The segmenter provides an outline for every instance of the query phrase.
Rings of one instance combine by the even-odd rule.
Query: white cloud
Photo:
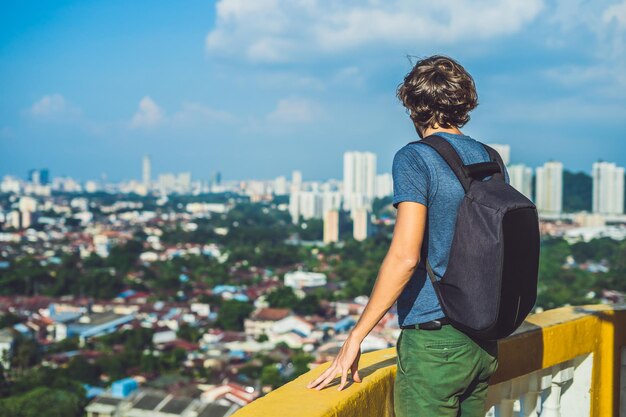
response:
[[[216,27],[208,33],[206,40],[207,49],[211,52],[238,55],[253,61],[270,62],[290,61],[313,52],[328,53],[343,51],[365,45],[371,46],[377,43],[409,46],[439,44],[465,43],[515,33],[536,17],[544,7],[543,0],[486,0],[463,2],[453,0],[423,1],[395,0],[366,2],[354,0],[347,0],[340,2],[326,2],[319,0],[220,0],[216,5]]]
[[[74,118],[81,115],[81,111],[79,108],[72,105],[60,94],[56,93],[56,94],[45,95],[33,104],[29,109],[27,113],[34,118],[43,119],[63,119]]]
[[[229,123],[235,121],[235,117],[229,112],[213,109],[200,103],[194,102],[184,102],[181,109],[172,116],[171,121],[172,125],[177,127],[195,125],[216,123]]]
[[[550,79],[568,87],[588,85],[593,93],[609,97],[622,96],[626,83],[626,39],[621,31],[626,30],[626,0],[619,2],[612,0],[600,0],[592,2],[580,0],[557,0],[551,13],[549,21],[558,25],[560,30],[551,38],[551,46],[559,48],[572,47],[581,50],[581,46],[577,42],[581,36],[592,38],[585,41],[590,44],[585,51],[593,60],[585,64],[569,64],[547,69],[543,73]]]
[[[319,113],[319,109],[315,104],[305,99],[293,98],[279,99],[275,110],[268,114],[267,117],[268,122],[279,125],[284,124],[310,123]]]
[[[363,85],[365,81],[365,78],[360,69],[360,68],[353,66],[342,68],[337,71],[333,77],[333,82],[343,85],[351,85],[359,87]]]
[[[130,124],[131,128],[150,128],[158,126],[165,121],[166,116],[164,110],[153,100],[149,96],[145,96],[140,101],[138,110],[133,117]]]
[[[626,104],[622,103],[607,102],[602,100],[594,102],[578,97],[557,97],[549,100],[528,102],[520,100],[511,101],[509,97],[505,97],[506,105],[499,105],[495,101],[489,109],[490,114],[494,119],[502,122],[521,123],[525,122],[529,123],[555,125],[555,124],[588,123],[608,124],[623,118],[622,115],[626,114]]]
[[[621,2],[623,3],[614,4],[606,8],[602,16],[603,23],[609,24],[615,21],[620,29],[626,29],[626,0]]]
[[[130,125],[131,128],[154,128],[158,127],[175,128],[196,127],[209,124],[222,123],[230,123],[236,120],[235,116],[228,112],[214,109],[198,102],[182,102],[181,109],[170,115],[149,96],[145,96],[141,100],[137,111],[132,118]]]

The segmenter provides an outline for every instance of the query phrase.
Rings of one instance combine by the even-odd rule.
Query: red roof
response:
[[[198,350],[199,346],[196,344],[187,341],[182,339],[176,339],[170,342],[164,343],[161,346],[165,349],[179,348],[184,350],[188,352]]]
[[[253,315],[252,319],[262,321],[277,321],[283,319],[291,314],[291,310],[283,308],[262,308]]]

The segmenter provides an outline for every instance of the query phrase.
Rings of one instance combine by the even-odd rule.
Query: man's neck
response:
[[[438,133],[447,133],[458,134],[462,135],[463,133],[456,127],[444,128],[440,127],[436,126],[438,127],[429,127],[424,130],[422,134],[423,138],[433,134]]]

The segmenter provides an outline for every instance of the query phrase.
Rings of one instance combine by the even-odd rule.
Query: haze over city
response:
[[[510,144],[512,163],[522,162],[534,168],[556,158],[569,170],[591,172],[592,163],[600,159],[626,165],[626,143],[622,132],[626,126],[626,53],[623,46],[626,27],[626,3],[610,2],[524,1],[480,2],[490,10],[484,14],[472,3],[385,2],[381,3],[344,2],[330,6],[315,2],[305,6],[288,2],[185,2],[184,7],[170,2],[128,2],[60,1],[4,3],[0,18],[0,174],[24,177],[30,168],[47,167],[53,176],[68,175],[83,180],[99,178],[105,172],[110,180],[141,178],[140,158],[148,152],[152,157],[155,173],[190,171],[194,178],[206,178],[219,170],[225,179],[272,178],[301,170],[305,179],[341,178],[342,153],[351,150],[376,152],[380,172],[389,172],[394,151],[417,136],[395,96],[395,88],[411,65],[407,55],[424,56],[441,52],[457,58],[475,76],[480,102],[464,132],[485,142]],[[376,28],[367,26],[375,15]]]

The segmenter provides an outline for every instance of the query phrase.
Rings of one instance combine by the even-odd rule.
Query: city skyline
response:
[[[8,173],[0,174],[0,178],[7,176],[22,179],[26,179],[30,181],[33,173],[40,176],[39,172],[44,172],[52,178],[68,178],[75,179],[81,182],[95,181],[114,182],[124,182],[137,181],[145,185],[146,171],[153,181],[160,176],[167,175],[186,174],[190,172],[188,169],[152,170],[152,158],[148,153],[140,156],[141,165],[134,176],[113,179],[105,172],[96,177],[81,178],[71,174],[64,174],[58,175],[50,170],[48,166],[30,167],[23,173]],[[621,164],[600,158],[591,163],[587,169],[575,170],[565,165],[563,161],[552,158],[547,159],[537,166],[528,165],[525,161],[510,162],[510,144],[498,144],[486,142],[485,144],[495,148],[501,155],[508,169],[515,170],[519,168],[531,170],[531,178],[535,175],[536,170],[551,162],[558,162],[563,164],[563,171],[577,173],[581,172],[593,177],[596,164],[606,163],[618,166]],[[340,165],[340,174],[335,177],[315,178],[304,178],[301,170],[296,168],[288,172],[280,172],[274,177],[250,177],[226,178],[225,181],[271,181],[285,177],[290,173],[298,172],[301,177],[301,181],[310,182],[322,182],[335,180],[344,177],[343,165]],[[212,181],[216,175],[222,176],[222,172],[218,170],[209,170],[203,175],[192,175],[193,180]],[[345,155],[354,153],[371,154],[378,160],[378,155],[369,151],[346,150],[340,158],[344,162]],[[390,174],[391,170],[384,171],[376,168],[376,176]],[[522,179],[515,178],[515,180],[522,181]],[[520,184],[520,188],[526,188]]]
[[[185,9],[146,2],[24,2],[2,5],[0,28],[0,175],[20,175],[32,167],[46,166],[56,175],[71,175],[79,179],[98,178],[105,171],[110,179],[137,178],[135,160],[150,152],[153,164],[164,172],[189,171],[196,178],[217,170],[227,178],[271,178],[299,168],[310,178],[339,178],[341,155],[352,148],[376,152],[381,171],[389,173],[394,152],[417,136],[406,114],[395,97],[395,88],[410,68],[410,57],[442,53],[456,57],[475,77],[481,102],[463,131],[483,142],[508,142],[515,157],[511,162],[538,166],[556,157],[572,170],[589,172],[591,164],[600,159],[626,166],[626,146],[620,134],[626,126],[626,53],[621,42],[626,30],[626,2],[604,1],[582,4],[544,0],[488,2],[489,18],[462,4],[337,2],[331,11],[314,2],[309,9],[282,1],[270,4],[224,0],[219,2],[187,2]],[[370,20],[381,22],[374,30],[368,30]],[[347,18],[360,15],[359,23]]]

